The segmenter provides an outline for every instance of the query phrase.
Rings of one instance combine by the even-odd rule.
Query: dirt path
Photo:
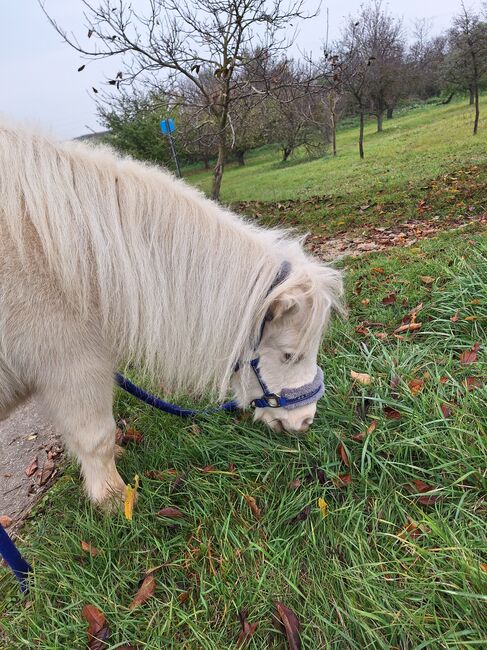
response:
[[[0,456],[0,516],[5,517],[4,524],[9,523],[7,529],[10,534],[16,531],[40,496],[53,482],[59,470],[59,464],[62,456],[59,440],[53,429],[46,421],[35,401],[31,400],[17,408],[7,419],[0,422],[0,438],[2,452]]]

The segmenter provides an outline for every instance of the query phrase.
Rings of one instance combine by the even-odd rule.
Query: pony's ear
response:
[[[298,311],[303,301],[303,292],[302,288],[296,286],[287,289],[278,294],[273,300],[266,315],[266,320],[270,321],[290,315]]]

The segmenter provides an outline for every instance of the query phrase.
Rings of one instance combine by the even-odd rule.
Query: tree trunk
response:
[[[337,154],[336,139],[336,124],[335,119],[333,119],[332,126],[332,147],[333,155],[335,158]]]
[[[209,158],[205,156],[203,159],[204,168],[205,170],[209,170],[210,169]]]
[[[387,112],[386,116],[388,120],[392,119],[393,117],[393,115],[394,107],[389,107],[388,109],[387,107]]]
[[[450,103],[454,95],[453,91],[446,99],[439,103],[442,105],[446,105]]]
[[[474,86],[472,85],[470,86],[469,87],[469,105],[472,106],[474,105],[475,101],[475,97]]]
[[[244,166],[245,164],[244,156],[246,151],[238,150],[235,152],[236,154],[237,161],[239,166]]]
[[[221,183],[224,169],[225,161],[225,133],[224,131],[220,133],[218,147],[218,155],[216,164],[214,169],[212,189],[212,193],[211,196],[213,200],[218,200],[220,195]]]
[[[363,146],[364,136],[364,111],[361,107],[360,114],[360,121],[359,142],[359,150],[360,158],[364,160],[364,150]]]
[[[479,116],[479,92],[478,83],[475,83],[474,91],[475,103],[475,116],[473,134],[476,135],[478,130]]]
[[[288,158],[292,152],[292,148],[290,147],[284,147],[283,150],[283,162],[286,162]]]
[[[383,112],[379,111],[377,115],[377,132],[382,132],[383,128]]]

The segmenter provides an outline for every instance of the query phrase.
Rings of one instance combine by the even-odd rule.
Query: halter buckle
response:
[[[280,406],[280,395],[274,393],[265,395],[267,402],[269,407],[274,408],[279,408]]]

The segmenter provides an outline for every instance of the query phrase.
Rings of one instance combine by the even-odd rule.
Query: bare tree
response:
[[[450,48],[447,59],[447,77],[449,81],[468,90],[475,107],[473,134],[477,134],[480,114],[479,97],[479,86],[487,70],[487,23],[482,20],[480,15],[467,7],[462,1],[461,12],[454,18],[453,25],[449,32],[448,37]]]
[[[213,177],[212,198],[219,198],[225,159],[230,107],[236,93],[238,71],[246,62],[242,60],[244,52],[255,51],[257,47],[273,55],[287,48],[293,39],[294,20],[309,17],[303,10],[304,0],[147,0],[147,13],[136,12],[129,0],[102,0],[97,7],[89,0],[82,0],[84,7],[88,41],[81,43],[77,37],[68,33],[46,12],[44,0],[38,0],[52,25],[67,43],[81,54],[90,59],[121,57],[123,72],[117,79],[111,80],[113,86],[143,81],[147,83],[155,79],[160,86],[162,73],[167,84],[177,83],[182,76],[199,90],[218,125],[218,155]],[[215,81],[215,91],[210,91],[200,77],[201,71],[210,71]],[[252,85],[248,83],[247,92],[252,93]]]
[[[416,21],[414,32],[414,39],[408,50],[406,58],[406,83],[408,96],[423,99],[439,95],[444,90],[450,90],[445,86],[444,79],[445,60],[447,48],[447,39],[445,35],[430,36],[431,24],[427,19]]]
[[[344,90],[350,97],[359,117],[359,158],[364,159],[364,132],[365,118],[369,105],[369,84],[371,73],[371,66],[373,62],[366,49],[362,47],[366,37],[366,27],[364,23],[350,16],[342,32],[340,42],[336,45],[337,67],[337,74]]]

